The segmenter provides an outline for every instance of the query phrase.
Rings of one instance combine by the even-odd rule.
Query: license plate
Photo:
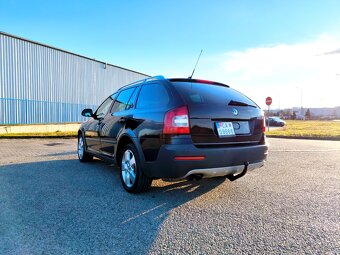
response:
[[[231,122],[215,122],[219,138],[220,137],[235,136],[235,132],[234,130],[233,123]]]

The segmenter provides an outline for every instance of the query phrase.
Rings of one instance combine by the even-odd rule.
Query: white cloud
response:
[[[260,106],[264,107],[264,98],[269,95],[273,97],[273,108],[284,107],[300,106],[301,102],[301,90],[303,107],[340,106],[340,76],[335,75],[340,72],[340,54],[335,54],[340,47],[340,40],[329,36],[320,36],[318,39],[308,42],[293,44],[281,44],[264,47],[252,48],[241,51],[231,51],[216,57],[216,56],[203,60],[199,69],[200,76],[224,82],[245,93],[255,100]],[[328,53],[333,51],[333,55]]]

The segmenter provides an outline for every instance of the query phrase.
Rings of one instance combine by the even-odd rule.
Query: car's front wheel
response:
[[[88,162],[93,160],[93,156],[87,153],[86,148],[86,144],[85,140],[82,135],[79,135],[78,138],[78,144],[77,149],[78,157],[80,162]]]
[[[131,193],[136,193],[146,191],[151,185],[152,179],[146,176],[143,172],[141,166],[140,158],[137,150],[133,144],[128,144],[123,148],[121,156],[121,178],[122,184],[125,190]]]

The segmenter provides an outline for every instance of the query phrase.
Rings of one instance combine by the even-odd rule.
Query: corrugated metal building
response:
[[[147,75],[109,64],[56,48],[0,32],[0,124],[58,123],[83,121],[85,118],[80,115],[82,109],[87,108],[95,109],[108,95],[124,85],[148,77]]]

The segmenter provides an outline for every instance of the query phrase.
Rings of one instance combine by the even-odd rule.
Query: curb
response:
[[[292,139],[296,139],[313,140],[319,140],[336,141],[340,141],[340,137],[315,137],[299,136],[280,136],[266,135],[266,137],[271,138],[275,138]]]
[[[0,136],[0,140],[3,139],[42,139],[46,138],[51,139],[73,139],[78,137],[76,136]]]

